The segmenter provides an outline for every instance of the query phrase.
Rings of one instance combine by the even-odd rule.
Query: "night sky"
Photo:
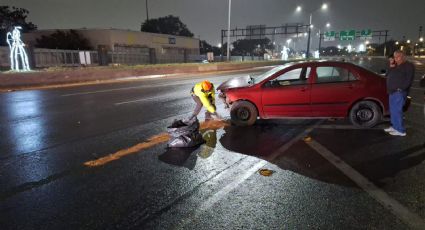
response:
[[[413,41],[417,40],[419,35],[418,29],[420,25],[425,26],[425,0],[334,0],[326,1],[329,5],[329,9],[325,12],[316,9],[320,8],[322,2],[315,0],[232,0],[231,28],[244,28],[248,25],[256,25],[279,26],[285,23],[301,22],[308,23],[309,12],[315,11],[313,15],[313,24],[323,28],[327,21],[331,23],[331,29],[337,31],[345,29],[355,29],[390,30],[390,38],[397,40],[405,36]],[[27,20],[37,25],[39,29],[63,29],[92,28],[113,28],[139,31],[141,23],[146,19],[145,0],[0,0],[0,5],[6,5],[27,8],[30,12]],[[186,24],[195,37],[206,41],[215,46],[221,41],[220,34],[221,29],[227,29],[228,5],[228,0],[148,0],[149,18],[156,18],[168,15],[180,16],[181,21]],[[303,12],[295,14],[295,9],[297,5],[303,6]]]

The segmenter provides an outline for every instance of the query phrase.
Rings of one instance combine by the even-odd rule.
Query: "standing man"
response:
[[[390,135],[397,136],[406,136],[406,130],[403,123],[403,106],[405,102],[415,75],[415,68],[413,64],[407,61],[405,53],[400,50],[394,52],[394,62],[392,65],[390,62],[390,68],[388,72],[387,79],[387,90],[389,94],[389,102],[391,122],[391,127],[384,129],[386,133],[387,131]]]
[[[423,75],[420,81],[420,85],[421,87],[425,87],[425,75]],[[424,93],[424,116],[425,114],[425,91]]]
[[[221,119],[219,115],[218,115],[216,111],[215,100],[215,90],[214,85],[210,82],[206,80],[196,84],[192,89],[191,93],[192,97],[196,104],[196,105],[195,109],[190,118],[190,120],[197,116],[202,108],[204,106],[207,110],[205,113],[205,120],[209,120],[212,118],[217,119]]]

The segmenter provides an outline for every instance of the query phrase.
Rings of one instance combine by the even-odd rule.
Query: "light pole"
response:
[[[146,10],[147,22],[149,20],[148,7],[148,0],[146,0]]]
[[[231,11],[231,0],[229,0],[228,13],[228,22],[227,39],[227,61],[231,60],[230,59],[230,27]]]
[[[320,54],[321,45],[322,37],[322,36],[320,28],[319,30],[319,47],[318,48]],[[326,24],[326,28],[329,29],[331,25],[329,22],[327,23]]]
[[[313,13],[314,13],[319,10],[326,10],[328,9],[328,5],[325,3],[324,2],[320,8],[315,10],[311,12],[309,18],[308,33],[307,50],[306,57],[307,59],[310,55],[310,45],[311,37],[312,21],[312,17]],[[301,12],[302,10],[301,6],[299,6],[296,8],[296,12]]]

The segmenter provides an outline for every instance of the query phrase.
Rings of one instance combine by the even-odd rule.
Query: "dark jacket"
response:
[[[414,78],[415,72],[415,66],[411,63],[407,61],[404,63],[393,68],[390,68],[387,75],[387,90],[389,94],[390,94],[397,91],[406,91],[408,94]]]

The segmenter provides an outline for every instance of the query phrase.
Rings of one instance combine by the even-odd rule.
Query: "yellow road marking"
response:
[[[123,149],[116,152],[108,155],[104,157],[99,158],[95,160],[85,162],[84,165],[89,167],[93,167],[100,166],[119,159],[125,156],[139,152],[142,150],[149,148],[161,143],[166,142],[170,139],[168,133],[161,133],[150,138],[146,141],[135,145],[129,148]],[[225,121],[221,121],[211,120],[213,121],[202,122],[200,125],[200,130],[204,130],[211,129],[216,130],[224,127],[230,125]]]

